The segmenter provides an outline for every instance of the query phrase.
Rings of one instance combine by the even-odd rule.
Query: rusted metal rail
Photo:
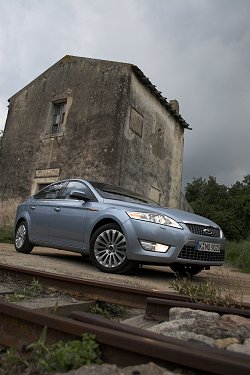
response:
[[[130,327],[126,330],[125,325],[120,326],[111,322],[107,323],[104,319],[98,319],[86,322],[84,317],[79,313],[72,314],[78,321],[49,314],[44,314],[11,304],[3,301],[0,305],[0,344],[6,346],[15,345],[21,349],[28,344],[37,340],[40,336],[43,327],[47,326],[47,338],[49,343],[54,342],[60,339],[67,340],[78,337],[85,332],[95,334],[96,338],[100,345],[103,355],[103,360],[108,363],[115,363],[121,366],[145,363],[152,361],[160,365],[167,366],[181,366],[191,369],[196,370],[198,374],[209,374],[226,375],[231,374],[244,375],[250,372],[250,364],[249,357],[243,354],[233,353],[211,348],[205,348],[197,344],[189,343],[173,338],[169,338],[150,332],[135,328]]]
[[[177,301],[189,301],[188,297],[179,295],[172,293],[167,293],[151,289],[141,289],[139,288],[122,286],[118,284],[99,281],[93,281],[88,279],[72,277],[53,273],[45,272],[1,264],[0,265],[0,273],[9,275],[10,277],[31,280],[34,278],[45,285],[47,285],[55,287],[71,293],[76,293],[86,298],[114,303],[121,304],[137,308],[146,308],[147,298],[150,297],[176,300]]]
[[[166,320],[168,316],[168,312],[171,307],[189,307],[195,309],[202,309],[206,311],[215,311],[221,314],[235,314],[246,317],[250,317],[250,304],[242,304],[239,308],[235,308],[220,306],[216,306],[204,304],[200,301],[199,303],[194,303],[186,296],[178,294],[165,292],[152,289],[143,289],[132,287],[127,287],[112,283],[94,281],[87,279],[73,277],[23,268],[0,264],[0,273],[5,274],[11,277],[19,279],[31,280],[34,278],[42,283],[62,290],[73,294],[76,293],[78,297],[82,297],[91,299],[124,305],[137,308],[146,309],[146,318],[160,320]]]
[[[188,308],[196,310],[200,310],[212,312],[215,312],[221,315],[226,314],[232,314],[241,316],[250,319],[250,310],[248,309],[219,306],[208,305],[203,303],[196,303],[179,301],[175,301],[166,299],[162,299],[149,297],[147,300],[147,305],[146,310],[145,319],[152,319],[161,321],[168,320],[169,316],[169,310],[173,307]]]

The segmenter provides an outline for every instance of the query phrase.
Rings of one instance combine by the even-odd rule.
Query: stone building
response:
[[[9,109],[0,153],[0,219],[2,226],[13,223],[16,205],[44,186],[57,180],[76,177],[109,182],[137,191],[164,205],[175,207],[180,206],[184,131],[189,126],[180,115],[177,101],[167,101],[138,67],[130,64],[70,56],[66,56],[9,99]]]

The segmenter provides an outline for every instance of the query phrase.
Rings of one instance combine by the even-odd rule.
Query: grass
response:
[[[227,242],[226,253],[226,264],[235,267],[241,271],[241,272],[250,273],[250,241],[245,240],[243,241],[238,241],[240,242],[233,241],[229,241]]]
[[[13,229],[8,227],[0,227],[0,243],[13,243]]]
[[[16,291],[13,295],[9,295],[6,299],[10,302],[16,302],[24,300],[24,299],[40,297],[39,296],[42,294],[43,290],[42,286],[37,279],[33,279],[30,284],[30,285],[23,289],[19,291]]]
[[[219,270],[216,276],[215,281],[205,280],[207,281],[198,281],[188,277],[180,279],[173,280],[170,284],[171,288],[175,290],[178,293],[188,296],[191,300],[193,302],[197,303],[201,301],[206,304],[213,305],[231,307],[236,307],[240,308],[242,306],[243,296],[242,286],[241,285],[240,280],[232,281],[227,271]]]

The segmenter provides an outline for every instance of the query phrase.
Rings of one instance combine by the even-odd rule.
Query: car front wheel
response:
[[[184,277],[193,276],[197,274],[203,270],[204,268],[204,267],[196,265],[175,264],[174,264],[169,267],[175,272],[175,273],[177,276]]]
[[[129,271],[132,267],[132,263],[127,258],[127,254],[126,252],[127,248],[126,239],[121,229],[118,225],[114,223],[110,223],[103,226],[98,229],[97,230],[92,237],[90,243],[90,257],[93,264],[99,269],[104,272],[111,273],[124,273]]]
[[[16,227],[15,232],[14,242],[16,251],[21,253],[25,253],[27,254],[31,252],[34,246],[30,242],[28,236],[28,227],[26,222],[25,221],[21,221]]]

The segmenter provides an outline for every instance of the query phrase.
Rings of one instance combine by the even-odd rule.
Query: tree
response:
[[[242,183],[238,181],[229,188],[224,185],[218,184],[215,177],[210,176],[207,180],[202,178],[193,179],[192,183],[188,183],[185,189],[185,194],[186,198],[197,214],[207,217],[219,224],[224,232],[227,239],[234,240],[246,239],[249,235],[250,219],[250,175],[244,176]]]

